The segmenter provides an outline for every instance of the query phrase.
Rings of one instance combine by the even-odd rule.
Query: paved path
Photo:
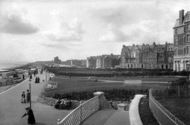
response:
[[[104,125],[105,122],[106,124],[106,122],[116,111],[117,110],[109,109],[105,109],[107,110],[102,110],[98,111],[85,120],[82,125]]]
[[[139,113],[139,103],[140,99],[145,95],[142,95],[138,94],[140,95],[135,95],[135,96],[130,105],[129,111],[119,110],[108,109],[106,110],[101,110],[97,112],[84,121],[85,122],[81,125],[142,125],[142,122]]]
[[[129,112],[127,111],[116,111],[106,122],[104,125],[130,125],[129,116]]]
[[[129,119],[129,115],[128,111],[115,110],[111,109],[107,109],[105,110],[101,110],[97,112],[91,116],[86,120],[84,121],[82,125],[130,125]]]
[[[21,92],[27,90],[29,86],[28,85],[28,79],[26,79],[26,80],[4,92],[3,91],[0,95],[0,125],[27,125],[27,117],[26,117],[22,119],[21,117],[25,112],[25,108],[29,106],[29,104],[22,104],[20,103],[21,97]],[[37,99],[41,92],[45,83],[46,82],[39,84],[34,84],[34,80],[30,82],[32,83],[32,108],[34,112],[35,117],[37,122],[37,125],[55,125],[58,118],[62,118],[61,119],[68,114],[68,111],[59,110],[55,110],[54,108],[37,102]],[[45,79],[45,74],[41,74],[43,75],[39,75],[41,80],[44,79]]]
[[[1,86],[0,89],[0,93],[14,86],[15,85],[9,85],[5,86]]]
[[[136,95],[135,96],[130,105],[129,111],[130,117],[130,121],[131,125],[143,125],[143,124],[140,117],[139,110],[139,103],[141,98],[145,96],[145,95],[138,94]]]

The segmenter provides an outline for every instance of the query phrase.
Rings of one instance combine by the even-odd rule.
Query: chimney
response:
[[[179,11],[179,24],[183,24],[184,18],[184,10],[183,9]]]

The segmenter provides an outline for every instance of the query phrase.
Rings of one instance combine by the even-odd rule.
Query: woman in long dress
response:
[[[34,115],[32,109],[29,107],[26,108],[26,112],[22,117],[22,118],[28,115],[28,124],[35,124],[36,123]]]

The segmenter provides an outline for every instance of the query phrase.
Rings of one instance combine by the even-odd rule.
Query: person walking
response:
[[[28,124],[30,125],[34,125],[36,122],[33,111],[30,107],[26,107],[28,108],[24,108],[26,109],[26,113],[24,114],[23,114],[22,118],[28,115]]]
[[[31,94],[29,90],[27,90],[27,103],[29,103],[31,99]]]
[[[30,79],[32,79],[32,75],[30,75]]]
[[[21,95],[21,103],[26,103],[26,96],[24,90]]]

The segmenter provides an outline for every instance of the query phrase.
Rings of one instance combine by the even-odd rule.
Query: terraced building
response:
[[[121,60],[120,67],[123,68],[133,68],[140,69],[138,68],[149,69],[172,69],[173,67],[173,55],[174,53],[173,48],[173,44],[170,43],[160,44],[153,43],[152,45],[147,44],[139,45],[125,46],[124,44],[121,53]]]
[[[185,71],[190,71],[190,11],[187,11],[185,15],[184,12],[184,10],[180,10],[179,13],[179,17],[176,21],[174,28],[173,26],[174,34],[174,42],[175,54],[174,52],[173,70],[178,71],[187,70]]]

